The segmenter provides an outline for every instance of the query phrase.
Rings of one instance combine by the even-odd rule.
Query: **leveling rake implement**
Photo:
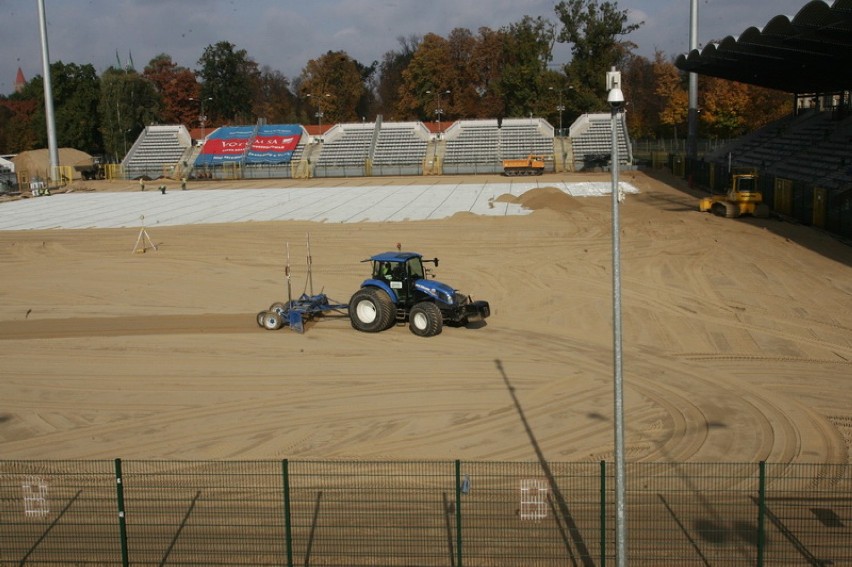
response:
[[[275,302],[268,309],[257,314],[257,322],[259,326],[268,330],[276,330],[284,326],[288,326],[300,334],[304,332],[304,326],[306,322],[316,317],[321,316],[328,312],[337,312],[341,314],[348,309],[348,304],[343,304],[331,301],[324,293],[313,294],[312,259],[310,252],[310,237],[308,233],[307,244],[307,278],[305,291],[296,299],[292,299],[292,291],[290,267],[290,251],[289,242],[287,246],[287,261],[285,269],[288,299],[286,303],[282,302]]]

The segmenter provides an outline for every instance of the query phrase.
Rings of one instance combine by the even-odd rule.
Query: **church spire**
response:
[[[20,93],[23,89],[26,83],[26,81],[22,70],[19,66],[18,68],[14,87],[16,93]]]

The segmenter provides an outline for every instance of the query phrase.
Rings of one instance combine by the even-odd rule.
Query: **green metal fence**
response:
[[[614,565],[614,469],[609,463],[254,461],[0,461],[0,565],[129,565],[440,566],[463,567],[572,565],[585,567]],[[852,565],[852,475],[848,466],[747,463],[627,463],[627,553],[631,566]]]

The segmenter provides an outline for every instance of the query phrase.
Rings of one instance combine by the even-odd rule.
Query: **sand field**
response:
[[[545,187],[508,198],[534,211],[527,216],[485,217],[463,212],[445,220],[353,223],[257,222],[148,228],[158,250],[131,254],[139,228],[0,231],[0,453],[3,459],[430,459],[579,461],[613,459],[612,271],[609,198],[576,198]],[[621,209],[625,404],[627,458],[634,461],[850,462],[852,421],[852,248],[817,230],[775,219],[724,219],[697,212],[696,197],[677,180],[636,172],[625,175],[641,193],[628,196]],[[400,325],[378,335],[355,332],[346,317],[333,315],[309,324],[305,334],[258,329],[255,314],[286,297],[284,245],[290,242],[294,292],[306,290],[305,240],[310,233],[314,289],[345,303],[368,273],[364,258],[396,246],[440,258],[436,278],[491,304],[492,315],[483,326],[445,329],[439,336],[423,340]],[[133,183],[86,182],[78,191],[139,191]],[[264,186],[256,181],[215,184],[222,190]],[[360,183],[364,180],[309,180],[313,183]],[[577,174],[552,178],[609,179]]]

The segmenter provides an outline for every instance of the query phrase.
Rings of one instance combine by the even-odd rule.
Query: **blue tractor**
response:
[[[372,262],[372,276],[363,282],[360,289],[354,293],[349,303],[349,315],[353,328],[365,332],[380,332],[400,323],[408,322],[410,330],[418,336],[429,337],[441,333],[444,323],[460,326],[482,321],[490,315],[489,302],[481,300],[475,301],[446,284],[427,278],[428,274],[423,263],[432,263],[437,267],[438,259],[425,260],[417,253],[399,251],[377,254],[362,262]]]

